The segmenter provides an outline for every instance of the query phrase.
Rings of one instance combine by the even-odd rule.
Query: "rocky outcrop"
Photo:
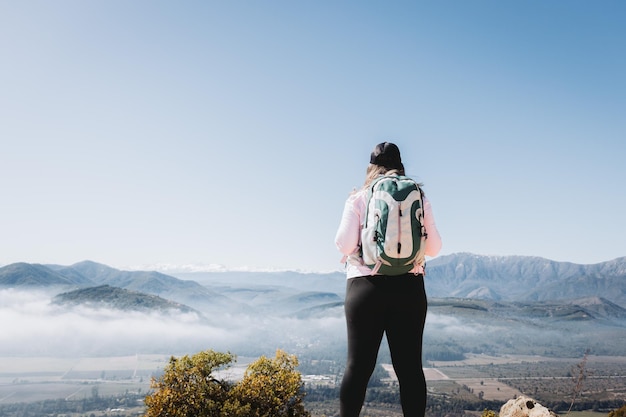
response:
[[[557,417],[557,414],[537,402],[531,398],[523,396],[518,397],[518,398],[510,400],[502,406],[498,417]]]

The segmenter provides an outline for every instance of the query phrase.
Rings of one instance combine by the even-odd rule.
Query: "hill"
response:
[[[425,357],[438,360],[455,360],[470,352],[495,355],[518,354],[564,357],[575,357],[588,350],[598,355],[619,356],[623,354],[623,341],[626,336],[626,309],[600,297],[595,297],[567,301],[515,302],[460,298],[429,298],[429,309],[424,339]]]
[[[184,313],[199,313],[191,308],[182,304],[169,301],[157,296],[141,293],[107,285],[85,288],[59,294],[53,298],[52,303],[59,305],[75,306],[80,305],[95,308],[107,308],[125,311],[134,311],[149,312],[158,311],[164,313],[168,313],[174,311]]]

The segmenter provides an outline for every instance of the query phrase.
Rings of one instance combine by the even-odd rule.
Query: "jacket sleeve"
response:
[[[354,253],[358,250],[360,243],[360,237],[362,210],[362,197],[360,192],[355,192],[346,200],[339,227],[336,233],[335,239],[335,243],[340,252],[346,257]]]
[[[432,257],[436,256],[440,251],[442,246],[442,242],[441,237],[437,229],[431,205],[428,199],[424,195],[423,199],[424,205],[424,225],[427,235],[426,244],[425,255]]]

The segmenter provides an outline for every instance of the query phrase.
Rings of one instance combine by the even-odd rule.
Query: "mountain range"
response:
[[[153,271],[123,271],[91,261],[84,261],[69,266],[16,263],[0,268],[0,287],[28,288],[33,287],[51,287],[67,290],[106,285],[158,296],[202,310],[213,310],[238,308],[248,310],[272,308],[281,303],[308,308],[323,304],[340,302],[345,293],[345,279],[342,273],[256,272],[199,272],[168,275]],[[485,256],[466,253],[440,256],[428,263],[425,281],[428,295],[433,298],[463,298],[498,301],[525,302],[538,302],[600,297],[618,305],[626,306],[626,257],[591,265],[558,262],[538,257],[506,256]]]
[[[626,306],[626,257],[600,263],[588,265],[552,261],[544,258],[515,256],[482,256],[465,253],[437,257],[428,263],[426,283],[429,295],[435,297],[450,297],[473,298],[508,301],[539,301],[564,300],[596,296],[605,298],[611,302]]]
[[[344,273],[254,272],[197,272],[168,275],[152,271],[124,271],[90,261],[84,261],[69,266],[16,263],[0,268],[0,296],[4,290],[28,293],[44,289],[51,297],[52,304],[65,308],[102,308],[173,314],[171,320],[162,323],[175,323],[180,331],[189,330],[180,341],[185,349],[210,345],[252,355],[269,353],[278,346],[295,352],[299,351],[324,357],[335,355],[343,357],[345,338],[343,310],[346,282]],[[581,265],[531,257],[492,257],[461,253],[429,260],[425,282],[430,304],[425,333],[425,357],[438,360],[458,358],[467,352],[482,352],[494,354],[515,353],[575,356],[588,348],[598,354],[623,354],[622,342],[626,334],[626,257],[591,265]],[[158,345],[153,338],[138,336],[134,344],[149,343],[149,349],[169,349],[179,342],[172,332],[173,339]],[[181,323],[178,313],[193,312],[198,316],[197,327],[191,322]],[[169,327],[165,327],[156,334],[170,333]],[[97,312],[86,317],[101,317]]]
[[[196,309],[209,310],[227,307],[232,308],[232,301],[220,294],[194,281],[180,279],[154,271],[123,271],[101,264],[90,261],[84,261],[69,266],[16,263],[0,268],[0,287],[25,288],[32,288],[41,287],[67,291],[83,288],[105,286],[111,291],[115,288],[120,288],[132,291],[158,296],[178,303],[193,305]],[[101,289],[99,294],[106,292]]]

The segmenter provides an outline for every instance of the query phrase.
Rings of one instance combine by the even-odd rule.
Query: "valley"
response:
[[[237,379],[250,361],[281,349],[298,356],[309,403],[318,417],[336,408],[337,386],[343,370],[346,348],[343,303],[346,281],[340,272],[320,274],[292,272],[205,272],[166,274],[150,271],[122,271],[86,260],[72,266],[16,264],[0,267],[0,317],[4,326],[0,336],[0,411],[28,404],[38,407],[54,404],[107,404],[108,409],[126,409],[116,415],[132,415],[148,391],[151,377],[158,375],[171,355],[178,356],[208,349],[234,353],[240,359],[220,377]],[[462,254],[434,259],[430,264],[426,281],[429,306],[424,339],[424,357],[429,389],[430,416],[444,415],[453,406],[456,414],[494,407],[522,392],[558,410],[570,405],[577,368],[585,360],[585,379],[575,407],[587,410],[604,410],[626,400],[626,349],[626,312],[623,295],[626,291],[626,257],[596,265],[563,264],[538,258],[508,257],[494,258]],[[389,353],[384,342],[379,355],[379,366],[373,377],[368,402],[372,415],[391,415],[398,399]]]
[[[129,416],[138,414],[143,396],[149,391],[150,378],[160,373],[169,358],[165,355],[134,355],[122,357],[106,357],[70,359],[0,357],[0,410],[10,409],[12,404],[56,404],[61,399],[67,402],[96,402],[100,398],[117,398],[125,407],[118,407],[117,415]],[[548,358],[539,356],[511,355],[497,357],[470,354],[465,360],[430,362],[425,370],[428,385],[429,401],[433,406],[444,403],[462,405],[463,409],[458,412],[491,408],[495,409],[508,400],[522,394],[533,397],[541,403],[561,412],[567,411],[573,398],[577,367],[582,360]],[[626,401],[626,357],[611,357],[589,356],[586,361],[584,383],[573,409],[592,409],[603,412]],[[310,410],[327,413],[329,408],[336,407],[338,374],[308,374],[306,363],[302,370],[305,387],[311,399],[306,401]],[[375,408],[385,404],[388,412],[394,409],[393,393],[397,391],[396,383],[391,364],[381,363],[381,380],[369,389],[370,406]],[[220,379],[235,380],[241,377],[247,365],[256,358],[242,358],[231,367],[216,374]],[[385,392],[387,401],[378,399]],[[312,414],[318,417],[323,414]],[[108,415],[103,411],[100,415]]]

